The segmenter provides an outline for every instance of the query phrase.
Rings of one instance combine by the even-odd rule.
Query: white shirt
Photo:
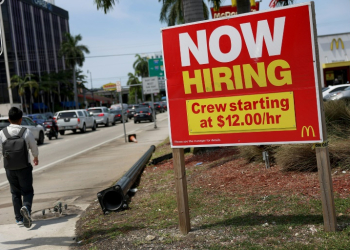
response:
[[[26,130],[23,136],[27,144],[27,148],[29,152],[29,148],[30,149],[33,156],[34,157],[38,157],[39,153],[37,144],[35,139],[34,136],[29,129],[26,129]],[[20,125],[10,124],[7,128],[9,134],[12,136],[18,135],[22,127]],[[2,145],[7,139],[3,132],[4,131],[0,131],[0,161],[2,157]],[[28,153],[28,162],[31,163],[30,154]]]

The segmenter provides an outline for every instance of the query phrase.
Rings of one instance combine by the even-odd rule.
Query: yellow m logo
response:
[[[312,132],[313,137],[315,137],[315,133],[313,127],[311,126],[306,127],[308,126],[306,126],[304,126],[302,127],[301,136],[304,137],[304,131],[306,132],[306,136],[309,137],[310,135],[310,129]]]
[[[331,47],[330,47],[332,51],[333,49],[333,45],[335,42],[336,48],[337,50],[339,47],[339,41],[341,44],[343,50],[344,48],[344,44],[341,38],[338,38],[338,40],[334,39],[333,39],[331,43]]]

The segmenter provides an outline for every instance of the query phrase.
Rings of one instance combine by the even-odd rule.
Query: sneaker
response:
[[[20,226],[23,226],[23,220],[17,221],[16,219],[16,224]]]
[[[32,222],[30,214],[26,206],[23,206],[20,211],[20,212],[23,217],[23,224],[25,227],[30,228],[32,224]]]

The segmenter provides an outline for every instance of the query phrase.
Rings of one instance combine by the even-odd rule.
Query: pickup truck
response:
[[[96,121],[94,117],[89,114],[86,110],[69,110],[65,111],[61,111],[57,113],[57,118],[56,118],[58,128],[61,135],[64,135],[66,130],[72,130],[74,134],[77,130],[78,129],[82,132],[80,133],[85,133],[87,128],[91,128],[93,132],[94,131],[96,130]]]

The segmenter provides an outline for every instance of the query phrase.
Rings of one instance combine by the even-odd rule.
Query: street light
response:
[[[87,70],[87,73],[90,73],[90,77],[91,87],[92,97],[94,105],[95,106],[94,94],[93,89],[93,85],[92,80],[91,71]]]

